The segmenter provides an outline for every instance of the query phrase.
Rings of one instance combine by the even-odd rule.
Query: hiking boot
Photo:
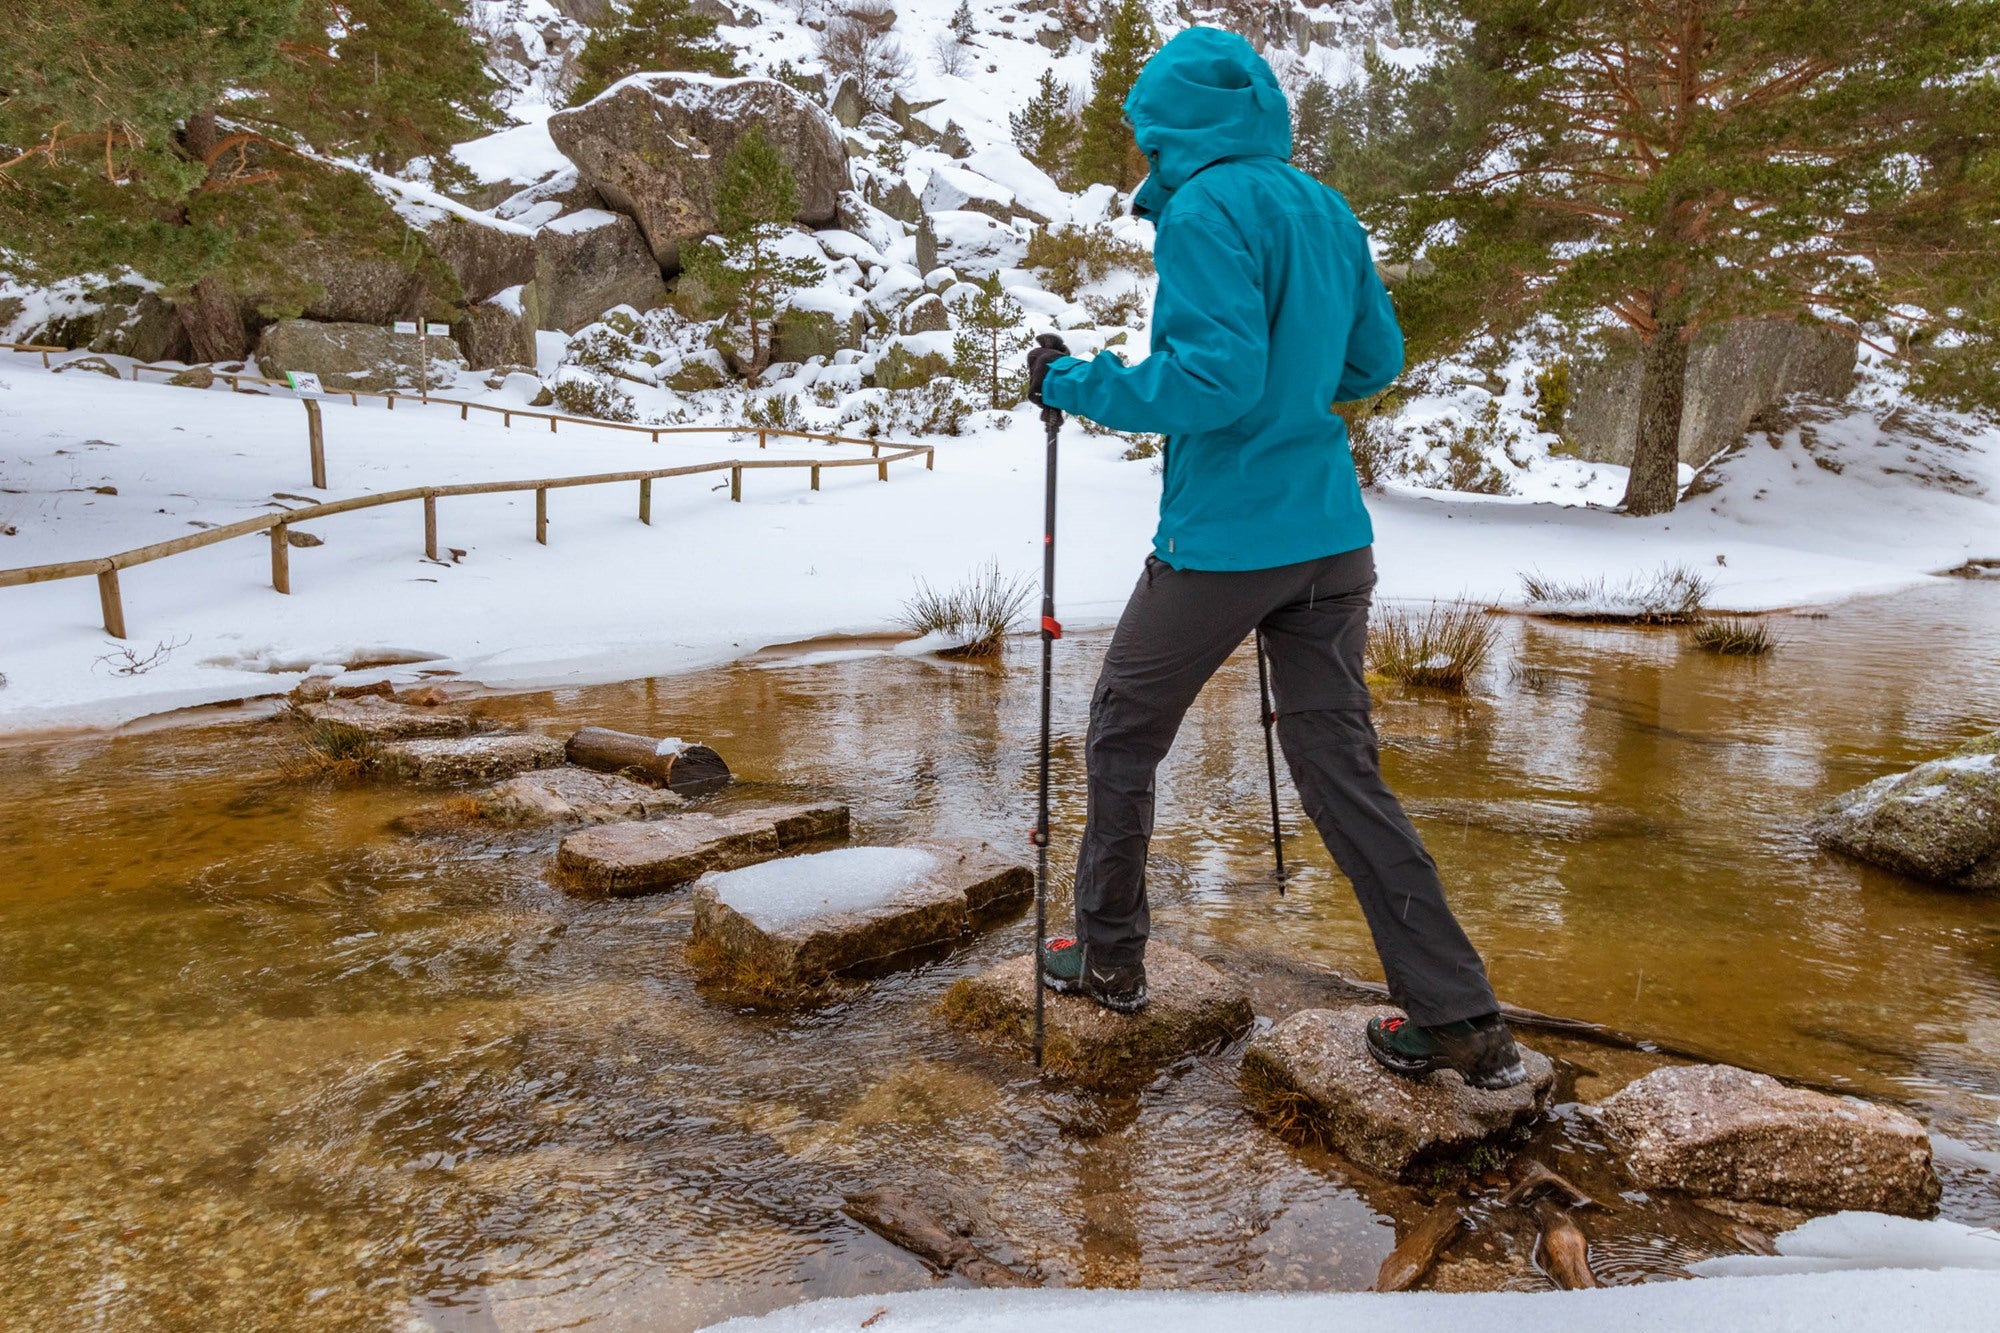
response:
[[[1502,1090],[1525,1082],[1527,1075],[1518,1050],[1504,1020],[1496,1013],[1433,1027],[1420,1027],[1401,1015],[1373,1018],[1366,1024],[1366,1044],[1377,1062],[1394,1073],[1415,1079],[1442,1067],[1456,1070],[1468,1086],[1484,1090]]]
[[[1054,937],[1044,941],[1041,950],[1041,973],[1046,986],[1059,993],[1078,995],[1114,1012],[1132,1014],[1142,1010],[1149,1000],[1143,962],[1119,965],[1102,965],[1089,961],[1085,944],[1071,937]]]

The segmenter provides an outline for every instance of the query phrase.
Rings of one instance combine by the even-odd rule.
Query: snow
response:
[[[1261,1333],[1429,1333],[1462,1327],[1488,1333],[1596,1333],[1608,1329],[1681,1333],[1694,1328],[1755,1329],[1762,1333],[1817,1333],[1821,1330],[1922,1327],[1926,1333],[1990,1330],[2000,1294],[2000,1273],[1861,1272],[1721,1278],[1551,1293],[1384,1293],[1244,1294],[1138,1291],[1011,1290],[937,1290],[831,1299],[713,1326],[717,1333],[804,1333],[869,1327],[887,1333],[1004,1333],[1037,1326],[1090,1329],[1092,1333],[1207,1333],[1211,1330],[1255,1328]]]
[[[547,229],[560,234],[574,234],[616,224],[622,215],[600,209],[583,209],[546,223]]]
[[[976,414],[962,438],[936,438],[936,471],[900,462],[885,486],[870,468],[827,469],[815,494],[801,472],[748,472],[740,505],[709,475],[654,483],[654,526],[637,524],[635,498],[625,485],[553,492],[550,545],[536,546],[527,494],[440,502],[440,544],[467,552],[458,562],[425,562],[414,505],[353,512],[310,524],[327,545],[291,555],[292,596],[271,591],[266,543],[247,538],[125,571],[121,583],[131,635],[140,646],[187,641],[152,672],[117,677],[94,662],[108,651],[91,579],[0,589],[0,731],[111,724],[176,707],[286,692],[310,662],[355,661],[365,645],[400,644],[493,688],[535,688],[633,678],[715,665],[777,643],[890,630],[916,577],[950,583],[991,559],[1009,574],[1039,577],[1044,443],[1034,413]],[[1518,603],[1520,570],[1567,579],[1627,576],[1682,562],[1714,578],[1710,607],[1735,611],[1789,607],[1905,587],[1971,559],[2000,555],[1993,437],[1949,457],[1980,493],[1935,484],[1902,460],[1918,443],[1851,421],[1844,431],[1821,430],[1817,454],[1795,439],[1755,445],[1725,468],[1721,487],[1655,519],[1630,519],[1599,510],[1406,490],[1371,496],[1382,598]],[[0,354],[0,530],[0,568],[92,558],[288,506],[307,489],[304,417],[294,400],[44,372],[32,355]],[[556,435],[405,401],[393,412],[331,400],[323,404],[332,498],[412,486],[610,471],[756,455],[754,441],[717,434],[647,438],[567,425]],[[1113,624],[1149,544],[1160,483],[1151,463],[1120,461],[1126,441],[1069,428],[1061,445],[1060,617],[1076,632]],[[809,385],[856,374],[846,367],[801,370],[770,391],[811,407]],[[517,375],[492,392],[468,375],[453,394],[516,407],[531,381]],[[766,457],[853,457],[866,451],[774,442]],[[562,335],[542,335],[544,370],[561,358]],[[1852,463],[1837,473],[1813,464],[1830,449]],[[718,390],[718,411],[740,414],[740,398]],[[619,382],[639,399],[669,391]]]
[[[711,876],[707,882],[720,901],[765,931],[778,931],[826,917],[872,912],[889,904],[939,869],[936,855],[916,848],[852,847],[780,859]]]
[[[2000,1271],[2000,1233],[1942,1218],[1921,1220],[1875,1213],[1848,1212],[1815,1218],[1775,1238],[1775,1255],[1734,1255],[1699,1261],[1690,1270],[1702,1276],[1754,1276],[1890,1269],[1944,1270],[1967,1269]]]
[[[575,168],[555,145],[543,119],[455,145],[452,155],[483,184],[510,182],[532,183]]]

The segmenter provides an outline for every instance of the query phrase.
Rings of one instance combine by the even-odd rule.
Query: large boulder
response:
[[[425,242],[458,279],[463,300],[476,303],[506,289],[522,285],[536,277],[536,238],[526,227],[466,213],[448,213],[424,229]]]
[[[1924,763],[1906,772],[1887,775],[1832,801],[1809,826],[1810,835],[1825,847],[1914,878],[1959,888],[2000,889],[2000,732],[1945,758]]]
[[[556,113],[547,124],[556,145],[578,166],[581,177],[613,207],[634,217],[662,268],[678,271],[681,246],[716,230],[715,193],[723,161],[753,125],[769,139],[793,174],[797,193],[796,221],[817,227],[833,223],[840,194],[850,183],[839,128],[826,112],[787,85],[766,78],[718,79],[699,75],[666,73],[628,77],[586,105]]]
[[[280,321],[264,328],[257,346],[257,361],[264,375],[278,379],[293,371],[316,373],[326,388],[377,391],[418,388],[424,381],[422,342],[417,335],[394,333],[378,325],[342,322],[319,322],[301,319]],[[430,362],[428,380],[432,389],[448,383],[467,363],[455,342],[446,336],[428,339]]]
[[[1740,440],[1756,416],[1793,393],[1803,393],[1840,400],[1852,390],[1857,353],[1855,340],[1825,327],[1784,320],[1754,320],[1712,326],[1698,334],[1689,355],[1680,442],[1681,461],[1697,466]],[[1577,366],[1561,433],[1587,460],[1629,466],[1639,433],[1641,364],[1636,339],[1618,334],[1610,339],[1598,360]]]
[[[1701,1196],[1819,1210],[1857,1210],[1912,1215],[1928,1215],[1941,1195],[1925,1128],[1910,1116],[1870,1103],[1789,1087],[1770,1077],[1729,1066],[1699,1065],[1657,1069],[1591,1109],[1626,1150],[1625,1166],[1643,1186]]]
[[[537,326],[574,333],[619,304],[644,312],[664,303],[668,294],[659,266],[633,218],[601,209],[589,209],[559,217],[543,225],[534,235],[534,284],[538,301]]]
[[[1371,1017],[1396,1013],[1387,1007],[1363,1006],[1339,1010],[1310,1009],[1295,1013],[1257,1038],[1245,1052],[1241,1077],[1254,1105],[1306,1127],[1327,1146],[1392,1179],[1426,1163],[1461,1158],[1477,1145],[1505,1135],[1538,1113],[1555,1080],[1549,1058],[1524,1047],[1521,1053],[1530,1078],[1514,1088],[1492,1091],[1469,1088],[1455,1071],[1437,1071],[1421,1079],[1404,1078],[1383,1068],[1366,1050],[1365,1025]]]
[[[287,251],[287,266],[291,276],[321,289],[319,294],[305,304],[301,313],[307,319],[331,322],[383,325],[408,317],[420,298],[420,279],[408,266],[394,258],[359,252],[338,238],[307,238],[292,244]]]
[[[465,352],[469,364],[475,368],[536,364],[537,356],[535,332],[542,324],[538,286],[532,282],[494,294],[492,298],[465,309],[453,328],[453,334]]]

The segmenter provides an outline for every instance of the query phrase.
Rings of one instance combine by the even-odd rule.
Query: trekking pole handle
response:
[[[1063,412],[1052,407],[1044,406],[1041,412],[1041,418],[1049,430],[1052,444],[1054,434],[1059,428],[1063,420]],[[1065,354],[1068,353],[1067,343],[1058,335],[1053,333],[1044,333],[1036,337],[1036,344],[1043,348],[1059,350]]]

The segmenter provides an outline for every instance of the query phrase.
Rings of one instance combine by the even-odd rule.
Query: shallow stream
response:
[[[916,1191],[1050,1283],[1268,1289],[1362,1288],[1427,1196],[1272,1137],[1242,1107],[1233,1050],[1189,1061],[1134,1098],[1103,1100],[1042,1088],[1022,1067],[969,1050],[932,1013],[949,981],[1028,947],[1026,920],[803,1014],[761,1015],[704,999],[679,963],[690,920],[681,895],[605,904],[568,899],[544,881],[557,833],[411,839],[390,825],[431,798],[404,789],[288,781],[285,725],[197,718],[185,725],[0,746],[0,1327],[205,1327],[694,1328],[727,1314],[932,1282],[924,1267],[840,1213],[843,1192],[888,1185]],[[2000,900],[1933,890],[1820,854],[1798,826],[1828,796],[2000,725],[2000,581],[1967,581],[1775,620],[1784,646],[1766,661],[1712,660],[1673,633],[1509,620],[1474,699],[1386,696],[1376,710],[1390,779],[1414,811],[1504,998],[1778,1074],[1898,1102],[1933,1126],[1948,1216],[2000,1223]],[[722,802],[806,794],[847,800],[867,840],[979,835],[1024,852],[1032,810],[1037,648],[1020,639],[998,669],[894,657],[781,653],[688,677],[479,700],[479,712],[559,734],[584,723],[710,741],[746,780]],[[1349,994],[1335,975],[1379,977],[1359,911],[1293,800],[1286,799],[1290,893],[1279,899],[1270,871],[1253,666],[1242,653],[1202,698],[1162,772],[1153,886],[1156,932],[1244,975],[1265,1018]],[[1614,1193],[1592,1232],[1607,1281],[1660,1276],[1740,1242],[1712,1215]],[[1540,1143],[1594,1189],[1615,1182],[1572,1105],[1615,1089],[1649,1058],[1534,1034],[1564,1065],[1559,1108]],[[1059,644],[1056,865],[1065,867],[1081,818],[1081,714],[1105,637]],[[1531,1247],[1496,1222],[1456,1248],[1455,1282],[1538,1286]]]

